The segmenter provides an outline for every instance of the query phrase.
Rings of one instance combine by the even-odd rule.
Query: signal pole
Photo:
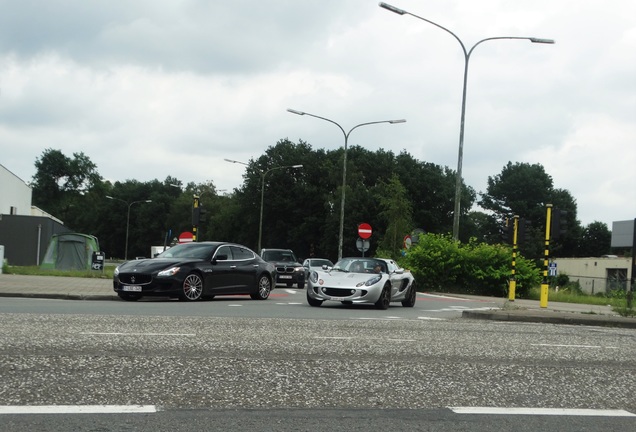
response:
[[[515,214],[513,221],[512,251],[511,276],[509,282],[509,301],[513,302],[515,298],[516,284],[516,268],[517,246],[518,233],[519,221],[519,216]]]
[[[193,242],[198,242],[198,228],[200,221],[200,204],[198,195],[194,195],[193,198],[192,222],[193,228],[192,227],[193,238]]]
[[[549,285],[548,280],[549,253],[550,239],[550,234],[552,214],[552,204],[546,204],[546,223],[545,244],[544,255],[543,278],[540,290],[540,308],[547,308],[548,300],[548,289]]]

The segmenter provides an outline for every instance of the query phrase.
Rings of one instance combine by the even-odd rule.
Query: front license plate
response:
[[[336,301],[343,301],[346,299],[343,297],[331,297],[331,300]]]
[[[292,279],[292,276],[290,275],[280,275],[279,278],[282,279]]]
[[[123,286],[122,289],[123,291],[134,292],[140,292],[142,291],[142,287],[140,286]]]

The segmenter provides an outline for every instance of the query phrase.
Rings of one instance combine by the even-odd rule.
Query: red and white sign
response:
[[[183,232],[179,235],[178,240],[180,244],[184,243],[188,243],[193,241],[193,233],[189,232]]]
[[[363,239],[367,239],[371,237],[372,233],[372,229],[370,225],[367,223],[361,223],[358,227],[358,233],[359,237]]]

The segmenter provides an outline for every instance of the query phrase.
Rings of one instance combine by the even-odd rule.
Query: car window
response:
[[[232,256],[234,260],[246,260],[253,259],[254,255],[252,251],[246,248],[245,248],[238,246],[230,246],[230,248],[232,252]]]
[[[233,255],[230,246],[225,245],[218,248],[215,254],[215,258],[221,255],[225,255],[227,256],[226,260],[233,260]]]

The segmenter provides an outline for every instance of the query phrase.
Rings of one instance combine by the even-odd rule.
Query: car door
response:
[[[258,276],[259,266],[256,262],[256,255],[251,250],[239,245],[232,245],[230,247],[233,259],[230,268],[230,272],[231,276],[234,281],[236,290],[242,293],[247,293],[252,291],[255,289],[257,276]]]
[[[392,261],[387,261],[386,265],[391,283],[392,291],[392,297],[397,295],[401,286],[403,279],[403,272],[397,265],[397,264]]]
[[[211,270],[207,275],[206,280],[206,284],[208,287],[208,292],[213,295],[217,295],[232,291],[236,282],[233,279],[232,271],[233,261],[232,251],[229,245],[221,245],[216,251],[212,258]]]

